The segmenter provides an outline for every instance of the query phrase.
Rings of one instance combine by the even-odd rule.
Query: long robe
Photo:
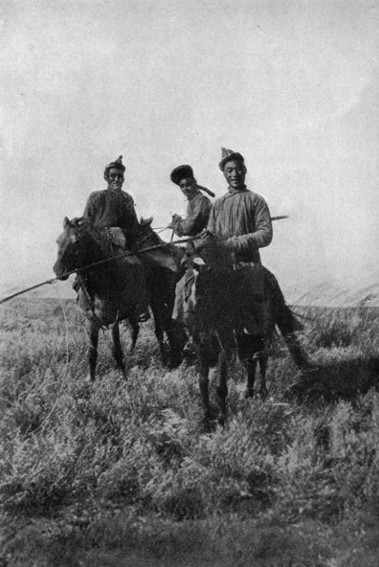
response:
[[[207,228],[209,232],[226,239],[231,239],[231,246],[236,255],[236,259],[240,261],[260,263],[259,248],[267,246],[271,243],[273,234],[269,208],[263,197],[245,188],[236,191],[230,188],[228,193],[215,201],[211,211]]]

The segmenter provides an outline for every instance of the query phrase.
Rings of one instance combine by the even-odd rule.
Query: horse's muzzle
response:
[[[58,259],[57,261],[54,265],[53,270],[59,280],[64,281],[68,279],[69,275],[66,273],[67,271],[60,261]]]

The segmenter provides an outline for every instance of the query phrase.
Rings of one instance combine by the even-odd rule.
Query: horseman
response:
[[[207,228],[207,234],[214,235],[226,240],[227,246],[233,253],[236,261],[261,265],[259,249],[271,244],[273,233],[269,207],[263,197],[247,188],[245,181],[247,170],[244,158],[240,153],[222,147],[222,157],[219,166],[228,184],[228,191],[224,196],[216,200],[211,211]],[[292,347],[291,351],[295,361],[300,367],[306,366],[309,362],[295,334],[300,326],[287,305],[279,285],[274,275],[265,268],[261,270],[256,270],[258,288],[264,283],[258,279],[264,279],[275,302],[276,308],[276,321],[282,333],[291,339]],[[248,363],[249,339],[249,334],[243,337],[246,349]],[[257,290],[250,290],[251,294]]]
[[[126,192],[121,190],[123,188],[125,167],[122,162],[122,155],[117,160],[107,165],[104,171],[104,178],[108,185],[107,189],[99,191],[92,192],[87,201],[83,215],[89,222],[93,228],[105,228],[118,227],[122,232],[126,240],[123,246],[128,248],[133,245],[139,231],[139,224],[134,206],[134,202],[131,196]]]
[[[194,175],[191,165],[182,165],[175,168],[171,173],[170,177],[173,183],[179,186],[182,192],[188,200],[187,211],[187,216],[184,220],[180,215],[174,214],[171,222],[168,226],[180,237],[185,236],[196,237],[206,228],[211,210],[212,204],[208,197],[202,194],[203,191],[214,197],[214,193],[202,186],[198,185]],[[176,288],[175,303],[173,313],[173,318],[181,322],[184,320],[183,303],[187,277],[185,273],[182,278],[177,283]],[[192,352],[192,341],[190,338],[185,346],[185,351]]]
[[[171,223],[167,226],[172,229],[178,237],[189,236],[193,237],[198,235],[207,225],[210,212],[212,206],[210,200],[201,192],[204,192],[214,197],[215,195],[205,187],[198,185],[194,175],[192,167],[188,165],[182,165],[175,168],[172,172],[170,177],[173,183],[179,186],[182,192],[188,201],[187,210],[187,216],[184,220],[179,214],[174,214]]]
[[[104,178],[108,185],[107,189],[93,192],[90,195],[87,201],[83,215],[83,218],[88,221],[91,227],[95,229],[105,229],[111,242],[112,248],[119,247],[123,250],[130,250],[133,246],[139,234],[140,227],[135,210],[133,198],[126,192],[122,190],[124,178],[125,167],[122,162],[122,155],[117,160],[107,165],[104,171]],[[149,319],[147,289],[142,296],[145,297],[144,303],[138,307],[139,315],[139,321],[143,322]],[[74,289],[78,290],[78,281],[74,282]]]
[[[264,198],[258,194],[249,190],[244,183],[247,171],[243,156],[237,152],[222,148],[222,157],[219,167],[228,183],[228,192],[216,201],[211,212],[207,228],[208,232],[216,235],[226,240],[228,246],[234,253],[237,261],[261,263],[259,249],[270,244],[273,236],[272,225],[269,208]]]

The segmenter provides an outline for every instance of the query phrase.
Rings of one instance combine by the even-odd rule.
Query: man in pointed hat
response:
[[[83,215],[84,219],[88,220],[92,227],[97,228],[106,228],[112,241],[116,246],[120,246],[124,249],[130,249],[133,245],[138,235],[140,227],[136,213],[133,198],[126,192],[122,191],[124,180],[125,167],[122,162],[122,155],[119,158],[105,167],[104,174],[104,178],[108,185],[107,189],[93,192],[90,195],[87,201]],[[148,296],[147,289],[143,289],[140,294],[144,302],[138,307],[140,323],[146,321],[151,317],[148,310]],[[77,286],[77,282],[74,282],[74,290]]]
[[[229,248],[233,251],[236,261],[251,262],[255,264],[261,264],[260,249],[269,245],[273,238],[272,223],[269,208],[264,198],[246,187],[245,181],[247,170],[244,158],[240,153],[222,147],[222,156],[219,166],[228,184],[228,190],[226,194],[214,202],[207,227],[207,232],[225,239]],[[303,350],[295,332],[301,327],[286,304],[283,294],[275,277],[270,271],[265,268],[261,270],[256,270],[257,274],[264,278],[276,303],[277,311],[277,323],[282,333],[291,339],[291,354],[299,367],[309,366],[309,360]],[[244,338],[247,353],[249,350],[249,336]],[[249,366],[250,360],[248,356],[245,363]],[[259,288],[259,276],[256,282]]]
[[[90,223],[94,228],[119,227],[122,231],[126,239],[126,246],[128,247],[133,244],[139,229],[139,225],[132,197],[122,189],[124,178],[125,167],[122,162],[122,155],[117,160],[107,165],[104,171],[104,178],[108,185],[107,189],[93,192],[89,196],[83,215]]]
[[[227,240],[229,246],[235,254],[237,260],[248,262],[260,263],[259,249],[269,245],[272,240],[272,225],[269,208],[264,198],[258,194],[249,190],[245,184],[247,170],[243,156],[238,152],[222,147],[222,158],[219,167],[228,183],[228,192],[214,203],[210,216],[207,230]]]
[[[167,226],[173,229],[176,235],[180,237],[185,236],[196,236],[207,226],[211,205],[210,199],[201,193],[204,192],[214,197],[215,195],[205,187],[198,185],[194,175],[191,165],[182,165],[175,168],[171,173],[171,178],[172,182],[179,186],[182,192],[188,201],[185,220],[179,214],[174,214],[171,223]]]

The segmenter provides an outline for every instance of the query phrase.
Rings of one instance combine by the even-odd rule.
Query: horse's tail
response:
[[[269,270],[265,269],[266,277],[266,281],[269,289],[269,293],[273,299],[275,316],[275,321],[286,343],[292,357],[299,368],[304,369],[312,367],[312,362],[305,351],[300,338],[297,335],[298,332],[303,330],[304,326],[295,315],[288,305],[286,304],[285,299],[276,278]]]

